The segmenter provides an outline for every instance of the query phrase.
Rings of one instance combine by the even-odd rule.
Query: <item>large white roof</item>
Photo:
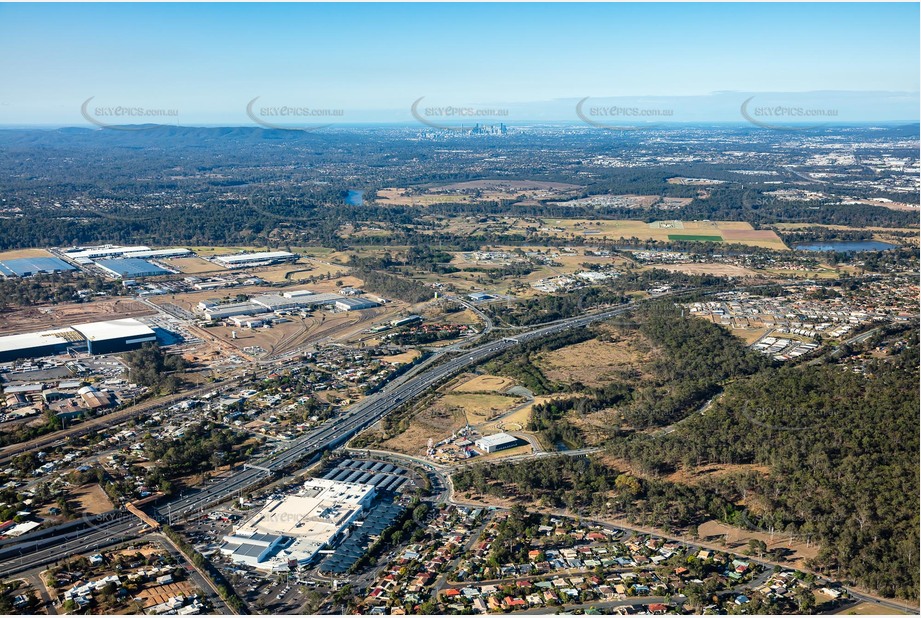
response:
[[[122,319],[74,325],[73,329],[81,333],[90,341],[96,341],[138,337],[155,336],[154,331],[148,326],[133,318]]]
[[[94,247],[84,247],[73,250],[65,250],[64,253],[69,259],[87,258],[102,257],[116,255],[121,255],[127,253],[134,253],[142,251],[149,251],[151,247],[145,246],[127,246],[105,245]]]
[[[65,344],[68,342],[79,342],[84,338],[71,328],[60,328],[51,330],[29,333],[18,334],[5,336],[0,337],[0,352],[6,352],[39,347],[48,345]]]
[[[266,252],[218,256],[214,258],[217,261],[228,264],[277,259],[294,257],[294,254],[286,251],[278,251],[274,252]]]
[[[497,446],[517,441],[519,439],[509,434],[503,432],[486,436],[476,440],[476,444],[482,448],[486,448],[489,446]]]

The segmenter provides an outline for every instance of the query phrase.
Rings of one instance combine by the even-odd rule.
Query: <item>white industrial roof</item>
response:
[[[295,290],[284,292],[283,296],[287,298],[295,298],[297,297],[314,295],[315,293],[310,290],[302,289],[304,290]]]
[[[75,325],[73,329],[78,331],[91,341],[151,336],[156,335],[152,329],[138,320],[131,318]]]
[[[252,261],[258,261],[285,258],[290,258],[296,255],[285,251],[278,251],[274,252],[266,252],[218,256],[213,259],[223,263],[240,263]]]
[[[176,248],[172,249],[146,250],[127,252],[122,255],[126,257],[149,258],[182,256],[191,254],[190,249],[180,248]]]
[[[0,337],[0,352],[5,352],[32,348],[49,345],[64,344],[68,342],[80,341],[84,338],[72,328],[60,328],[51,330],[29,333],[11,335]]]
[[[483,437],[477,440],[476,444],[482,448],[486,448],[490,446],[496,446],[519,440],[516,437],[506,433],[498,433],[492,435]]]
[[[85,247],[74,250],[65,250],[64,254],[71,259],[100,257],[114,255],[119,255],[127,253],[134,253],[142,251],[149,251],[151,247],[145,246],[127,246],[106,245],[94,247]]]

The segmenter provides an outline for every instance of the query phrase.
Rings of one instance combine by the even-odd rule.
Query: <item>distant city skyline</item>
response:
[[[149,123],[188,125],[280,126],[397,123],[426,125],[568,122],[608,125],[714,122],[801,124],[841,124],[865,122],[917,122],[919,113],[919,7],[917,3],[695,4],[546,4],[0,4],[0,125],[98,126]]]

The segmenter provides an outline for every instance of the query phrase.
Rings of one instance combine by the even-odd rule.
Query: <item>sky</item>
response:
[[[603,114],[605,105],[650,109],[672,121],[741,121],[740,106],[753,95],[750,105],[806,106],[835,111],[835,119],[857,121],[918,120],[919,82],[919,7],[918,3],[674,4],[68,4],[0,4],[0,125],[53,124],[90,127],[115,121],[243,125],[321,122],[304,110],[329,110],[323,122],[415,122],[410,106],[418,99],[417,114],[437,125],[444,114],[465,110],[472,122],[579,120],[574,106],[589,96],[582,109]]]

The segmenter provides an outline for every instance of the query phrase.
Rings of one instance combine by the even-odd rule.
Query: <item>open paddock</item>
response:
[[[565,219],[543,218],[540,223],[539,232],[562,238],[588,237],[615,243],[619,239],[636,238],[642,240],[671,241],[678,240],[695,240],[699,237],[712,237],[713,240],[781,250],[788,248],[772,230],[754,230],[750,224],[738,221],[693,221],[665,220],[648,223],[636,220],[613,220]],[[513,223],[512,228],[523,233],[536,226],[533,222],[522,220]],[[686,236],[689,238],[671,238],[674,236]]]

